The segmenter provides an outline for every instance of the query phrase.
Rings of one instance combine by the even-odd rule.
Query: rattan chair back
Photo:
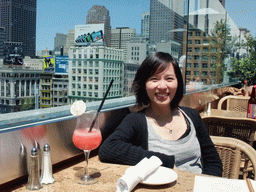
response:
[[[247,112],[247,109],[249,97],[243,96],[233,96],[229,95],[224,97],[219,100],[217,108],[220,110],[223,110],[224,108],[224,103],[226,103],[226,110],[230,111]]]
[[[237,179],[239,178],[241,158],[244,153],[249,159],[252,164],[253,170],[255,174],[256,172],[256,152],[254,148],[246,143],[238,139],[234,138],[227,137],[211,136],[211,138],[214,144],[222,162],[223,166],[223,172],[222,176],[226,178]],[[254,180],[256,180],[256,177],[254,177]]]
[[[247,143],[252,146],[253,145],[253,141],[255,141],[256,121],[252,119],[248,118],[233,118],[229,117],[211,116],[206,116],[202,117],[203,122],[207,129],[209,134],[215,136],[219,136],[236,138],[241,140]]]

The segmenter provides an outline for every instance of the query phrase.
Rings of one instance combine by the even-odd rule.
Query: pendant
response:
[[[173,131],[172,130],[171,128],[169,131],[169,132],[171,135]]]

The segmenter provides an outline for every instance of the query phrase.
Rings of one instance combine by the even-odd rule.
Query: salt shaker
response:
[[[56,180],[53,178],[52,171],[52,166],[51,159],[50,148],[49,144],[45,144],[43,150],[42,161],[41,178],[41,184],[50,184],[54,182]]]
[[[40,172],[39,160],[39,156],[37,148],[33,147],[35,148],[32,148],[30,158],[29,172],[28,181],[26,185],[26,188],[30,190],[37,190],[41,188],[42,188],[42,186],[40,182],[40,175],[39,170]]]

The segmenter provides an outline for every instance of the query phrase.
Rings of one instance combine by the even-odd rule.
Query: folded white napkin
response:
[[[142,159],[139,163],[132,167],[130,167],[126,170],[124,175],[117,181],[117,185],[116,192],[130,192],[136,185],[142,181],[155,170],[162,165],[162,161],[157,157],[155,156],[151,156],[149,159],[147,158]]]

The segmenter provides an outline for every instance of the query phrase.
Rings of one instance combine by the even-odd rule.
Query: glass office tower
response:
[[[5,27],[6,33],[6,38],[7,42],[21,42],[23,46],[23,50],[24,56],[29,56],[34,57],[35,55],[36,47],[36,10],[37,0],[28,0],[24,1],[16,0],[0,0],[0,27]]]

